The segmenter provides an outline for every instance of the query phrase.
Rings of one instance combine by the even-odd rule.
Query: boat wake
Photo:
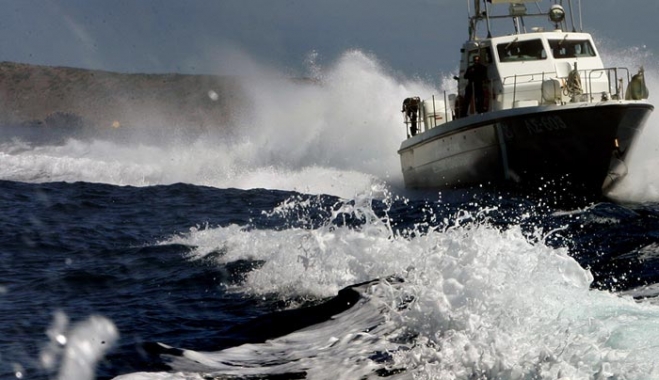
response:
[[[366,201],[340,206],[330,220],[353,217],[364,222],[360,227],[325,225],[307,229],[256,230],[234,226],[195,229],[161,243],[191,246],[188,259],[223,268],[240,261],[258,262],[235,282],[224,283],[228,290],[256,298],[327,300],[313,307],[291,308],[247,322],[240,330],[255,332],[246,343],[227,348],[199,351],[189,348],[173,348],[165,342],[148,345],[148,351],[159,356],[170,369],[166,372],[138,372],[117,377],[122,380],[144,379],[273,378],[353,379],[358,378],[505,378],[509,379],[604,378],[623,375],[630,380],[659,377],[654,361],[659,349],[650,343],[659,337],[659,311],[654,305],[604,291],[591,290],[592,275],[567,254],[567,249],[549,247],[542,242],[549,236],[541,231],[534,245],[518,226],[503,231],[486,223],[456,223],[433,228],[412,238],[393,231],[387,218],[377,218]],[[303,216],[310,204],[291,200],[272,212]],[[473,221],[477,216],[465,214],[461,217]]]
[[[338,296],[319,306],[281,313],[286,320],[279,321],[290,325],[300,319],[319,319],[318,308],[327,309],[329,304],[339,304],[350,309],[341,313],[326,315],[326,322],[320,322],[294,332],[259,343],[249,343],[216,352],[201,352],[185,349],[178,349],[162,344],[150,345],[151,354],[159,353],[167,365],[176,371],[191,373],[192,378],[237,376],[243,378],[266,376],[283,376],[287,378],[327,378],[327,368],[345,367],[340,378],[363,378],[373,374],[394,373],[399,370],[386,367],[391,363],[391,355],[401,348],[401,343],[407,338],[389,318],[388,311],[392,306],[387,297],[382,297],[386,293],[397,292],[397,280],[373,281],[343,289]],[[149,378],[147,374],[138,375],[130,374],[116,379],[132,379],[143,376]],[[268,319],[278,319],[276,314]]]
[[[291,81],[266,69],[244,81],[251,107],[244,109],[231,133],[167,128],[165,137],[157,126],[144,125],[139,131],[123,131],[120,139],[102,135],[44,140],[2,131],[0,179],[26,182],[79,181],[136,186],[183,183],[222,188],[263,188],[335,195],[349,200],[332,209],[328,224],[315,222],[310,198],[292,198],[265,215],[279,220],[272,229],[234,225],[195,227],[157,243],[189,248],[186,258],[191,266],[201,262],[216,269],[222,290],[251,299],[272,299],[288,306],[283,310],[262,316],[236,327],[245,341],[230,347],[176,347],[169,341],[146,344],[145,349],[168,367],[166,371],[129,373],[116,378],[122,380],[239,378],[303,378],[320,379],[391,378],[440,379],[554,379],[659,378],[656,362],[659,351],[659,310],[651,302],[638,302],[628,295],[592,289],[593,276],[563,249],[548,244],[555,232],[525,230],[520,221],[531,217],[521,201],[497,198],[498,206],[508,202],[506,212],[523,214],[511,226],[474,222],[487,218],[488,209],[463,198],[460,207],[473,207],[473,211],[432,213],[432,207],[441,207],[452,192],[446,192],[434,204],[398,212],[397,219],[410,218],[407,229],[373,209],[373,198],[384,199],[385,209],[396,196],[387,192],[403,183],[396,151],[406,132],[401,123],[400,100],[412,94],[427,95],[438,92],[419,81],[398,79],[365,53],[351,50],[328,68],[314,68],[314,81]],[[656,172],[659,141],[659,115],[652,115],[633,153],[628,176],[611,194],[621,200],[659,201],[659,176]],[[576,211],[572,227],[604,230],[619,220],[590,220]],[[114,326],[105,322],[91,325],[108,344],[116,338]],[[657,67],[645,68],[650,87],[658,88]],[[628,294],[655,297],[656,289],[648,288]],[[657,247],[649,245],[642,255],[653,256]],[[569,222],[560,220],[555,230],[561,230]],[[57,345],[61,334],[48,335]],[[83,328],[81,335],[96,337]],[[230,268],[241,268],[238,276]]]

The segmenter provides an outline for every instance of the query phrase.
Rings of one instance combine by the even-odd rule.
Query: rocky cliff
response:
[[[238,80],[234,78],[208,75],[156,74],[126,74],[61,67],[49,67],[7,62],[1,62],[0,67],[0,125],[30,125],[103,128],[118,128],[142,125],[209,129],[230,125],[234,114],[233,110],[241,91]]]

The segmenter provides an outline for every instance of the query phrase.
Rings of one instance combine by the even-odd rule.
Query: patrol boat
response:
[[[479,185],[516,184],[544,187],[551,183],[559,185],[561,189],[575,189],[602,194],[627,173],[625,158],[654,107],[647,101],[648,93],[642,67],[634,76],[627,68],[605,67],[591,36],[574,23],[572,0],[567,1],[569,14],[563,6],[564,0],[554,2],[543,10],[543,0],[474,0],[469,19],[469,39],[462,46],[457,94],[439,94],[423,100],[413,95],[403,101],[403,110],[407,136],[399,150],[405,186],[409,188],[450,188]],[[503,21],[509,22],[509,34],[494,36],[492,26]],[[545,20],[549,28],[527,26],[531,20]]]

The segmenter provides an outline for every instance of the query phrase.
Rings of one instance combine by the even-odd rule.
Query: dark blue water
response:
[[[426,253],[450,243],[454,252],[496,251],[501,262],[506,252],[522,251],[532,256],[565,252],[594,276],[587,289],[565,288],[563,296],[578,298],[583,290],[598,297],[634,290],[644,312],[629,311],[629,303],[617,304],[616,298],[592,302],[579,313],[601,308],[637,320],[643,313],[659,313],[652,301],[659,278],[659,206],[655,204],[618,204],[599,199],[580,199],[568,204],[551,201],[544,197],[479,190],[446,193],[443,197],[421,196],[412,201],[404,198],[342,200],[332,196],[308,195],[285,191],[221,189],[183,184],[137,187],[84,183],[25,183],[0,180],[0,378],[55,379],[64,366],[67,344],[58,343],[47,333],[56,323],[56,315],[67,316],[69,323],[61,329],[61,335],[71,334],[77,323],[99,315],[114,324],[119,336],[94,367],[96,377],[105,379],[138,372],[173,373],[185,371],[201,378],[208,372],[223,378],[322,378],[309,369],[340,372],[341,366],[316,352],[304,357],[312,364],[295,367],[301,359],[265,359],[259,364],[259,354],[249,357],[253,367],[279,369],[261,374],[234,366],[232,371],[192,367],[170,359],[181,357],[182,351],[155,344],[230,355],[232,347],[258,347],[305,328],[323,330],[331,316],[370,310],[358,300],[374,301],[362,282],[384,280],[363,268],[344,281],[331,280],[336,266],[328,257],[305,264],[304,255],[336,249],[363,244],[361,251],[391,247],[414,263],[418,243]],[[389,345],[447,353],[437,338],[456,328],[431,327],[419,319],[402,319],[406,310],[414,315],[414,305],[433,305],[432,295],[452,291],[434,288],[433,281],[420,279],[405,265],[360,258],[365,269],[382,265],[397,278],[386,283],[412,283],[403,297],[394,297],[398,306],[392,312],[398,324],[391,332],[383,320],[365,330]],[[405,358],[405,351],[376,349],[346,355],[352,365],[360,367],[373,378],[410,376],[427,371]],[[304,281],[317,281],[320,287],[343,289],[330,294],[307,289],[306,285],[265,288],[251,274],[268,272],[269,257],[258,254],[264,241],[271,246],[272,257],[299,256],[285,277],[295,277],[310,271],[308,265],[318,272]],[[603,356],[593,359],[592,379],[599,366],[615,373],[639,366],[622,357],[615,360]],[[324,244],[289,253],[285,244],[295,236],[306,233],[324,237]],[[226,232],[226,238],[216,237],[202,257],[192,258],[208,233]],[[579,367],[557,347],[552,360],[565,367]],[[500,305],[515,295],[505,290],[485,297]],[[544,286],[542,268],[523,287]],[[564,268],[547,266],[548,277],[562,277]],[[474,285],[473,292],[487,292],[498,285],[494,279],[481,288]],[[289,342],[281,351],[314,351]],[[468,290],[479,274],[472,278],[456,276]],[[57,353],[51,365],[40,359],[45,352]],[[494,275],[508,276],[506,269],[490,267]],[[609,351],[633,351],[633,347],[621,348],[612,343]],[[651,370],[641,369],[628,378],[641,378]],[[580,332],[599,339],[594,327]],[[500,368],[499,377],[512,378],[511,372]],[[244,253],[224,261],[234,249]],[[287,212],[272,212],[282,205],[289,205]],[[338,321],[340,331],[353,325]],[[481,358],[463,368],[477,368]],[[479,315],[478,307],[468,311],[469,316]],[[231,240],[237,233],[247,236],[242,240]],[[523,336],[510,336],[522,346]],[[454,305],[458,325],[462,315]],[[473,266],[470,273],[488,269]],[[634,332],[618,332],[631,338]],[[602,365],[614,360],[613,368]],[[427,238],[438,238],[425,246]],[[654,328],[651,317],[646,328]]]

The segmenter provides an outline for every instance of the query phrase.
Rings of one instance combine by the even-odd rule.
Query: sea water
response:
[[[7,134],[0,144],[0,226],[2,231],[0,255],[0,375],[3,379],[24,378],[90,379],[95,378],[140,379],[278,378],[339,379],[373,378],[466,379],[659,379],[659,309],[657,305],[659,217],[656,168],[657,115],[652,116],[633,156],[628,178],[616,189],[616,202],[585,198],[562,204],[551,193],[515,194],[480,188],[440,192],[405,192],[396,151],[405,134],[400,111],[401,99],[411,95],[425,96],[439,92],[423,81],[401,78],[386,71],[376,58],[351,50],[329,67],[310,66],[314,81],[293,82],[267,68],[251,64],[246,89],[251,106],[243,110],[230,135],[218,129],[192,133],[183,128],[162,128],[157,117],[117,136],[62,136],[57,142]],[[650,87],[657,83],[656,68],[645,67]]]

